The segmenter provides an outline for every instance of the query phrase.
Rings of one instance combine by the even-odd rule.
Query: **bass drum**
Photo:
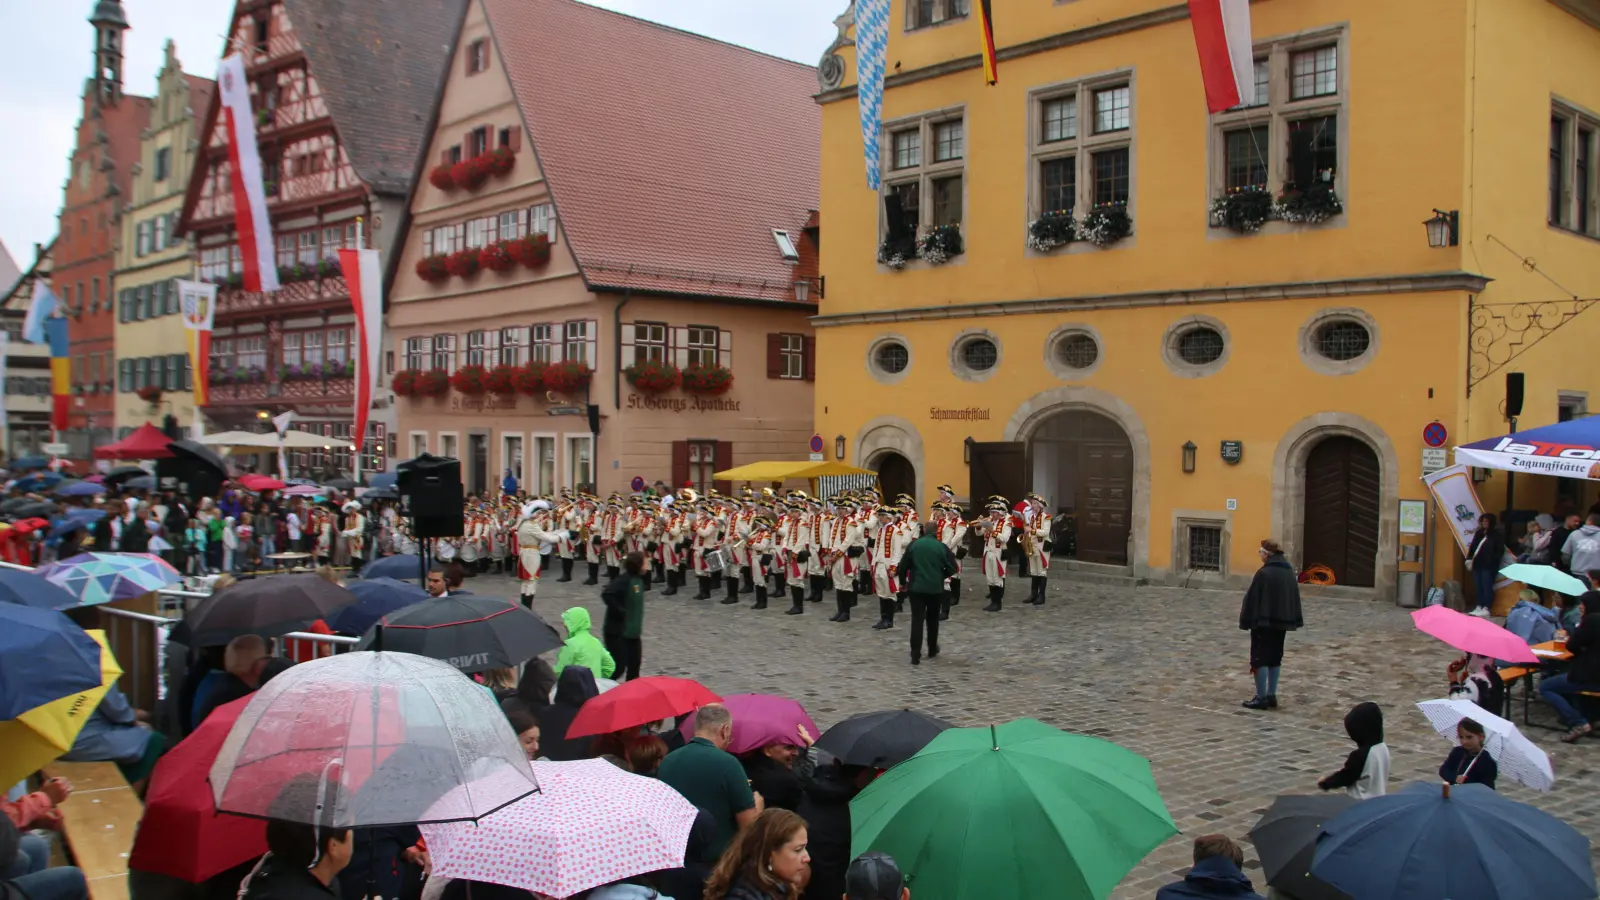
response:
[[[449,540],[441,539],[436,542],[435,552],[439,560],[447,563],[456,559],[458,550],[454,542]]]
[[[477,541],[472,540],[467,540],[462,543],[459,552],[459,557],[462,562],[469,564],[477,562],[480,557],[480,552]]]

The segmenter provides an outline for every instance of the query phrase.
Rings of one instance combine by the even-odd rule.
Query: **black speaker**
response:
[[[400,496],[402,515],[413,517],[462,516],[464,497],[459,460],[424,454],[415,459],[397,465],[397,491]]]
[[[1524,373],[1518,372],[1508,372],[1506,376],[1505,401],[1505,414],[1508,418],[1520,416],[1522,411],[1524,400],[1524,388],[1525,384]]]
[[[459,537],[464,536],[464,515],[459,507],[454,516],[414,516],[411,521],[413,536],[417,538],[436,538]]]

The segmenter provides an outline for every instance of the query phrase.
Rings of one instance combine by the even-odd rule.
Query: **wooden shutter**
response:
[[[672,326],[669,330],[669,361],[680,369],[686,367],[689,361],[688,350],[688,327]]]
[[[620,357],[616,364],[619,371],[633,364],[635,360],[635,349],[636,323],[621,323],[622,331],[620,337]]]
[[[802,338],[803,376],[805,381],[815,381],[816,342],[814,337],[807,336]]]
[[[767,345],[766,378],[771,379],[781,379],[784,369],[784,363],[782,354],[783,334],[768,334],[767,336]]]
[[[717,364],[730,370],[733,368],[732,351],[732,341],[733,335],[732,331],[725,329],[719,329],[717,335]]]
[[[674,492],[680,489],[689,477],[689,445],[687,441],[674,441],[671,445],[671,471],[669,487]]]
[[[725,471],[732,468],[732,443],[725,441],[716,441],[715,446],[714,463],[715,467],[714,471]],[[713,481],[714,488],[725,495],[732,494],[732,481]]]
[[[514,153],[520,151],[521,147],[521,124],[513,124],[509,129],[509,139],[508,148]]]
[[[440,165],[451,165],[451,154],[450,149],[447,147],[440,152]]]
[[[475,74],[476,47],[475,43],[470,43],[465,47],[465,51],[462,55],[464,60],[464,74],[468,76]]]

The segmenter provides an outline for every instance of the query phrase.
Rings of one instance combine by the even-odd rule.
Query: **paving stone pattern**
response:
[[[1148,758],[1165,801],[1182,833],[1153,852],[1124,879],[1114,898],[1146,898],[1187,871],[1194,836],[1220,831],[1240,840],[1279,793],[1315,793],[1317,778],[1337,770],[1353,745],[1343,731],[1343,716],[1355,703],[1373,699],[1382,705],[1392,758],[1391,791],[1410,781],[1437,783],[1437,770],[1451,746],[1430,729],[1414,702],[1446,695],[1445,671],[1455,652],[1415,630],[1406,611],[1387,604],[1337,599],[1305,600],[1306,627],[1288,636],[1277,711],[1251,713],[1238,705],[1254,692],[1248,669],[1248,635],[1237,628],[1239,595],[1164,587],[1130,587],[1053,581],[1043,609],[1021,606],[1027,587],[1013,582],[1003,613],[984,614],[981,586],[967,585],[965,597],[942,627],[940,658],[909,666],[909,614],[887,632],[872,631],[877,603],[866,600],[851,623],[831,624],[832,595],[800,616],[785,616],[786,601],[756,613],[747,594],[736,607],[689,599],[693,590],[670,597],[647,593],[643,672],[693,677],[720,693],[771,692],[797,698],[823,729],[854,713],[898,707],[917,708],[969,727],[1031,716],[1063,729],[1111,740]],[[1528,728],[1531,737],[1550,753],[1557,776],[1556,790],[1544,795],[1505,781],[1499,786],[1506,795],[1548,810],[1595,840],[1600,837],[1600,739],[1562,745],[1556,731]],[[586,605],[598,625],[603,611],[598,588],[544,580],[535,609],[553,624],[570,605]],[[515,596],[513,580],[485,575],[465,585],[475,593]],[[1263,892],[1258,863],[1247,844],[1246,872]],[[1534,722],[1555,725],[1556,719],[1535,697]]]

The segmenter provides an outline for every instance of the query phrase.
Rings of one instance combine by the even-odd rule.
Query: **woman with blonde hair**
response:
[[[706,883],[704,900],[793,900],[800,895],[802,885],[808,880],[809,864],[806,823],[795,813],[781,809],[768,809],[742,830],[722,854]]]

